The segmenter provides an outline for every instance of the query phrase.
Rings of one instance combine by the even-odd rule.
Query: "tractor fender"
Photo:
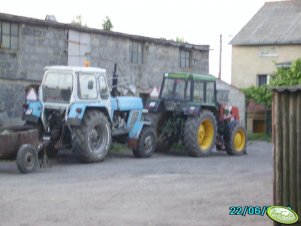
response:
[[[41,116],[43,107],[41,102],[39,101],[26,101],[27,109],[24,109],[22,120],[30,122],[37,123],[39,120]]]
[[[86,111],[90,109],[99,110],[105,113],[105,114],[108,118],[109,121],[111,121],[111,118],[107,108],[106,107],[106,106],[99,103],[87,103],[89,104],[83,103],[73,103],[69,108],[69,109],[67,117],[67,124],[71,126],[80,126],[83,118]]]

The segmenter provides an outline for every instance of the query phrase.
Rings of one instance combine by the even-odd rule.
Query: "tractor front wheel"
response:
[[[109,123],[106,116],[100,111],[92,110],[94,111],[89,111],[85,114],[82,122],[80,128],[74,128],[72,135],[72,147],[74,152],[79,160],[80,161],[85,163],[96,162],[102,161],[106,156],[109,150],[111,143],[111,132]]]
[[[199,117],[192,117],[188,119],[185,123],[184,130],[184,145],[187,152],[192,156],[199,157],[204,156],[208,156],[212,151],[215,143],[216,135],[216,121],[214,116],[211,111],[204,110]]]
[[[157,142],[155,151],[158,152],[167,152],[170,148],[171,146],[174,142],[174,138],[173,134],[167,133],[165,130],[168,119],[164,113],[148,113],[145,117],[146,120],[151,122],[151,124],[153,127],[155,131],[157,139]]]
[[[132,150],[135,157],[142,158],[146,158],[151,157],[152,154],[155,149],[156,145],[156,134],[154,128],[150,127],[144,127],[141,132],[139,136],[138,141],[137,148]]]
[[[229,155],[241,155],[246,153],[247,137],[245,128],[241,125],[237,123],[238,124],[234,124],[229,130],[229,135],[226,141],[225,142],[226,150]]]

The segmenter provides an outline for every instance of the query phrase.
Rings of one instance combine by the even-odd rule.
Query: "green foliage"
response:
[[[82,19],[82,15],[76,15],[78,16],[74,16],[76,17],[72,19],[71,24],[79,26],[83,26],[87,27],[87,24],[83,24]]]
[[[246,101],[246,105],[248,105],[251,100],[259,104],[262,104],[269,107],[271,106],[271,102],[272,96],[269,86],[251,86],[251,87],[243,89],[242,90],[245,94]]]
[[[106,19],[103,20],[103,25],[102,23],[103,30],[110,31],[113,29],[113,25],[109,17],[107,16],[106,15]]]
[[[272,75],[270,82],[270,86],[274,87],[277,86],[288,86],[301,84],[301,58],[300,58],[295,61],[292,64],[289,68],[284,67],[282,68],[278,68],[276,72]]]
[[[176,37],[176,42],[180,43],[184,43],[184,41],[185,43],[184,38],[182,38]]]
[[[271,135],[262,133],[254,133],[248,132],[247,137],[248,135],[248,141],[262,141],[271,142],[272,138]]]
[[[276,72],[272,74],[269,85],[263,86],[257,87],[259,86],[252,86],[241,90],[245,93],[246,101],[246,105],[248,105],[251,100],[259,104],[262,104],[268,107],[270,107],[272,102],[272,94],[270,90],[271,87],[284,86],[288,86],[301,84],[301,58],[300,58],[295,61],[294,61],[290,67],[283,67],[277,68]]]

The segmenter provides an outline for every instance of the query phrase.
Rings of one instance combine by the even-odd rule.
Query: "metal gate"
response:
[[[84,66],[86,61],[90,61],[90,41],[91,37],[90,34],[76,31],[72,30],[69,30],[68,39],[68,65],[71,66]]]

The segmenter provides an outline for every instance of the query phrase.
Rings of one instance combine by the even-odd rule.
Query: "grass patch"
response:
[[[251,141],[262,141],[271,142],[271,135],[269,135],[262,133],[254,133],[248,132],[248,140]]]
[[[129,150],[128,146],[126,145],[128,144],[123,144],[115,142],[112,142],[110,150],[110,152],[117,153],[119,153]]]

